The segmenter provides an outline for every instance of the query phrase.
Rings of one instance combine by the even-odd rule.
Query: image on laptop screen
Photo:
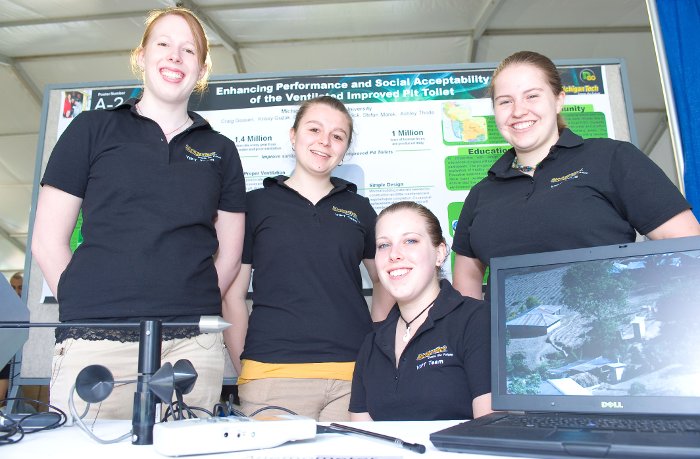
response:
[[[658,241],[494,259],[491,265],[493,319],[498,326],[493,338],[494,354],[494,409],[599,412],[697,413],[700,405],[700,295],[700,238],[687,238],[671,241]]]

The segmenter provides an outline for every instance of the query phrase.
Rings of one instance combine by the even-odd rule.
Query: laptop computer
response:
[[[430,439],[438,449],[461,452],[532,457],[596,457],[619,458],[700,457],[700,236],[497,258],[490,263],[492,314],[492,405],[498,412],[430,434]]]

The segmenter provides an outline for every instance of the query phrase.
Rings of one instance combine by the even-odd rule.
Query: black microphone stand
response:
[[[143,445],[153,444],[153,429],[155,422],[156,409],[158,400],[155,394],[148,389],[152,376],[161,367],[162,323],[158,320],[145,320],[140,322],[140,331],[137,388],[134,396],[132,426],[132,444]]]

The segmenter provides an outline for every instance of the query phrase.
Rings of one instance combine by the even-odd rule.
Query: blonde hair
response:
[[[143,50],[150,37],[153,28],[156,22],[163,17],[170,15],[177,15],[184,19],[188,24],[193,35],[200,66],[206,70],[194,87],[194,92],[202,92],[206,89],[212,65],[209,48],[209,42],[205,31],[201,22],[191,10],[183,7],[170,7],[151,11],[145,21],[145,29],[139,45],[131,52],[130,59],[131,68],[133,73],[143,80],[143,70],[138,64],[138,56]]]
[[[490,81],[489,94],[493,103],[494,99],[495,85],[495,81],[498,75],[506,68],[512,65],[522,64],[533,66],[542,71],[549,86],[555,96],[558,96],[563,91],[563,87],[560,74],[554,63],[548,57],[533,51],[519,51],[505,58],[498,66],[494,72]],[[568,127],[560,112],[557,116],[557,125],[559,132]]]

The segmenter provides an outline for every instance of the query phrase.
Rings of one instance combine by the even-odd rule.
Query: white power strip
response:
[[[153,431],[153,444],[158,453],[168,456],[180,456],[238,451],[269,448],[291,441],[315,438],[316,432],[316,423],[314,419],[291,415],[278,415],[261,420],[237,417],[218,417],[203,419],[190,419],[155,424]]]

